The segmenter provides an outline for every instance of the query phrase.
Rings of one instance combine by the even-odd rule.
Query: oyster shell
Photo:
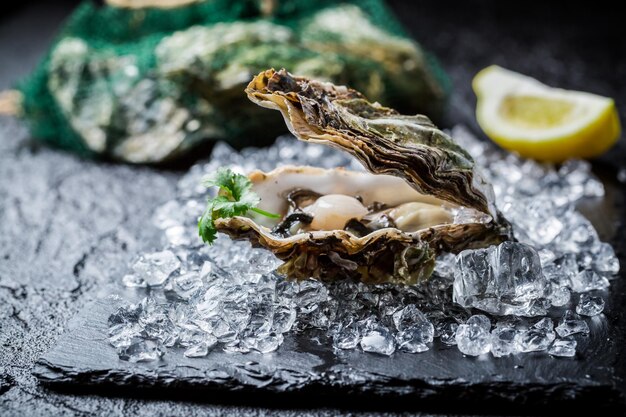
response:
[[[446,95],[445,78],[416,42],[390,30],[396,23],[375,10],[383,8],[379,0],[360,5],[340,4],[312,5],[307,1],[277,2],[273,16],[266,16],[251,2],[234,7],[231,1],[219,0],[171,10],[95,8],[85,4],[74,15],[48,57],[23,87],[23,115],[28,120],[34,136],[62,147],[127,162],[155,164],[197,154],[213,141],[223,140],[237,147],[264,145],[286,130],[278,115],[270,117],[241,94],[251,77],[270,64],[288,67],[311,77],[352,85],[377,100],[411,112],[421,111],[435,117],[442,113]],[[104,30],[110,26],[120,29],[107,33],[80,29],[96,26]]]
[[[388,282],[410,284],[428,278],[434,266],[435,257],[442,251],[457,252],[463,249],[481,247],[503,241],[511,236],[510,226],[495,208],[492,188],[476,172],[472,158],[447,135],[438,129],[424,116],[403,116],[392,109],[368,102],[362,94],[348,88],[293,76],[284,70],[266,70],[252,80],[246,90],[249,98],[260,106],[280,110],[291,132],[301,140],[323,143],[347,151],[360,161],[369,172],[358,172],[341,169],[328,170],[311,167],[282,167],[268,173],[254,171],[249,177],[264,209],[281,214],[286,220],[290,213],[298,212],[295,229],[291,223],[276,233],[277,221],[254,215],[248,217],[240,216],[216,220],[215,224],[218,230],[238,239],[248,239],[253,245],[268,248],[285,262],[278,270],[289,278],[302,279],[312,277],[323,280],[332,280],[349,276],[367,283]],[[307,209],[323,196],[337,195],[357,197],[363,207],[373,207],[369,220],[379,226],[362,233],[334,228],[311,228]],[[308,207],[298,207],[292,193],[299,190],[309,190],[298,194],[299,201],[307,201]],[[389,224],[377,223],[371,217],[394,216]],[[409,219],[403,227],[396,224],[401,215]],[[332,215],[340,215],[342,208],[337,206]],[[358,224],[368,216],[356,215]],[[419,216],[430,211],[426,220]],[[289,228],[293,234],[281,234]]]

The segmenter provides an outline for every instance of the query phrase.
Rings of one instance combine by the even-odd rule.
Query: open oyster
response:
[[[453,252],[497,243],[510,237],[510,225],[495,209],[491,187],[476,172],[472,158],[447,135],[438,129],[424,116],[403,116],[392,109],[368,102],[362,94],[345,87],[294,76],[283,70],[267,70],[255,77],[246,89],[249,98],[260,106],[279,110],[293,134],[301,140],[323,143],[347,151],[360,161],[369,172],[287,166],[268,173],[257,171],[249,175],[253,190],[260,196],[262,209],[281,214],[281,219],[269,219],[255,214],[216,219],[214,227],[234,238],[247,239],[254,245],[266,247],[286,262],[278,270],[290,278],[301,279],[312,277],[323,280],[332,280],[349,276],[367,283],[415,283],[430,276],[436,255],[443,250]]]

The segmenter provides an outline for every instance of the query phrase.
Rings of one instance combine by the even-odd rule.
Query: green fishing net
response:
[[[170,8],[129,8],[83,3],[71,15],[48,54],[30,77],[20,84],[22,113],[35,137],[48,143],[86,155],[95,155],[135,163],[157,163],[200,152],[203,144],[223,139],[236,147],[264,145],[284,131],[284,123],[272,112],[268,113],[248,101],[243,90],[254,75],[267,68],[284,68],[293,73],[349,86],[362,92],[371,100],[407,113],[423,113],[436,118],[443,109],[447,88],[444,75],[432,58],[410,39],[380,0],[291,0],[285,1],[207,0]]]

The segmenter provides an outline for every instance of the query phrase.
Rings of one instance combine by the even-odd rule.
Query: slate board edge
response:
[[[439,380],[425,380],[413,379],[407,380],[380,378],[357,384],[349,384],[338,382],[334,374],[330,373],[298,383],[273,375],[271,383],[256,385],[238,379],[236,374],[226,378],[202,377],[177,380],[167,372],[158,373],[157,379],[141,374],[135,374],[111,369],[103,372],[95,372],[88,370],[73,370],[53,365],[43,357],[37,363],[33,373],[44,385],[53,387],[57,385],[72,385],[105,387],[110,385],[118,387],[145,389],[149,388],[180,389],[199,392],[216,389],[225,389],[247,392],[266,390],[273,393],[287,393],[302,394],[313,393],[332,396],[337,395],[372,395],[390,399],[405,396],[415,399],[432,399],[453,398],[457,401],[463,402],[478,398],[482,400],[500,399],[510,401],[531,401],[538,393],[542,399],[548,394],[554,402],[566,402],[574,400],[593,399],[598,402],[607,401],[614,403],[624,402],[623,394],[613,386],[608,385],[590,386],[581,386],[573,383],[513,384],[509,382],[500,382],[469,384]],[[208,373],[219,370],[210,369]]]

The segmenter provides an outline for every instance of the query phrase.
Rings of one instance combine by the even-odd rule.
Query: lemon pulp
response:
[[[574,105],[566,100],[552,99],[548,99],[536,96],[518,96],[510,95],[503,98],[501,109],[502,117],[507,118],[510,122],[526,128],[546,128],[567,123],[572,116]]]

